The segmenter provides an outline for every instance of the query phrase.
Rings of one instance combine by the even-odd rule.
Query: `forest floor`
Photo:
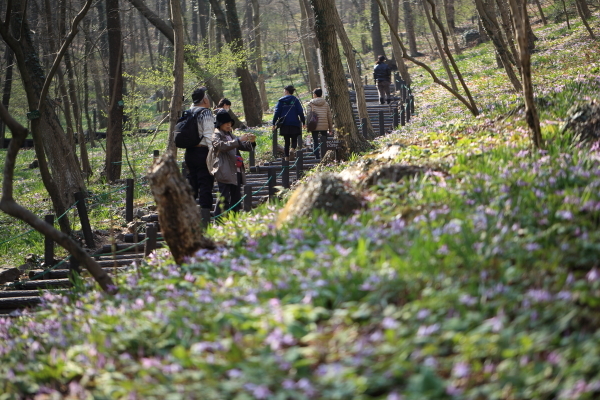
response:
[[[0,318],[0,400],[40,394],[36,399],[68,398],[129,399],[592,399],[600,396],[600,272],[597,265],[600,246],[600,146],[580,146],[561,128],[573,104],[600,100],[600,44],[590,40],[581,25],[570,31],[562,23],[536,29],[539,40],[532,60],[536,95],[546,144],[544,150],[532,150],[519,96],[512,92],[503,71],[496,68],[491,44],[478,45],[459,56],[460,66],[484,113],[476,119],[414,67],[418,116],[408,126],[376,141],[378,153],[397,143],[400,150],[393,162],[430,167],[429,173],[410,179],[374,186],[362,192],[364,208],[347,219],[318,213],[276,228],[276,219],[286,199],[231,217],[207,232],[221,244],[216,251],[200,251],[184,265],[176,265],[165,249],[118,278],[119,294],[111,298],[84,285],[68,296],[45,294],[43,307],[17,318]],[[119,226],[118,210],[109,194],[106,226]],[[362,158],[357,155],[351,162],[321,167],[305,179],[321,171],[343,171]],[[141,140],[129,153],[144,159],[150,144]],[[139,187],[140,207],[152,203],[144,187]],[[268,146],[268,132],[263,129],[263,146]],[[20,200],[28,201],[25,189],[20,189]]]

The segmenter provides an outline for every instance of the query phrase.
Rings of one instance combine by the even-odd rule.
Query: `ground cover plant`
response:
[[[600,205],[600,146],[579,146],[561,127],[573,103],[600,99],[600,79],[594,69],[600,67],[598,45],[586,39],[583,29],[557,34],[562,25],[551,25],[539,31],[536,86],[546,148],[541,151],[531,150],[519,97],[507,91],[509,82],[488,65],[490,45],[474,48],[460,59],[485,113],[475,120],[422,76],[416,83],[419,113],[411,125],[377,142],[381,149],[394,142],[401,147],[395,161],[436,167],[423,175],[395,183],[382,183],[363,192],[364,208],[348,219],[318,213],[275,229],[277,214],[284,202],[268,204],[249,214],[229,215],[208,231],[219,243],[217,251],[200,251],[183,265],[176,265],[164,249],[119,278],[120,293],[112,298],[86,288],[82,282],[69,297],[46,294],[40,311],[0,320],[0,399],[67,394],[73,398],[211,399],[594,399],[600,392],[600,345],[598,307],[600,303],[600,272],[598,268]],[[346,164],[321,169],[340,170],[358,161],[358,157]],[[549,58],[550,48],[559,44],[564,48]]]

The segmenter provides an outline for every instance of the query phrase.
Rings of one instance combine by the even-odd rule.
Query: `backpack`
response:
[[[203,108],[199,108],[193,111],[189,110],[184,111],[181,117],[177,122],[174,132],[174,141],[177,148],[189,148],[194,147],[200,143],[201,139],[198,130],[197,115]]]
[[[307,130],[307,131],[311,132],[316,130],[317,128],[319,118],[318,117],[317,113],[314,111],[312,106],[311,105],[310,117],[308,122],[306,126]]]

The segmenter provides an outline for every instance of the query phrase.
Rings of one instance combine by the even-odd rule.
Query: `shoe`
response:
[[[289,161],[289,157],[284,157],[284,161]]]
[[[296,149],[290,149],[289,160],[290,161],[294,161],[296,157]]]
[[[387,99],[387,104],[389,105],[391,103],[391,99]]]
[[[383,106],[384,102],[384,98],[379,98],[379,104],[382,104]]]

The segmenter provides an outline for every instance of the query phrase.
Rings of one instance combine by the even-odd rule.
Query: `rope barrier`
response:
[[[145,239],[128,247],[124,249],[113,252],[108,253],[94,254],[89,255],[94,258],[104,256],[109,256],[115,254],[119,254],[127,251],[142,244],[146,242],[150,238],[145,238]]]
[[[232,210],[240,204],[247,196],[248,195],[243,195],[238,202],[226,210],[220,213],[219,215],[211,217],[213,220],[223,215]]]
[[[27,231],[14,237],[8,239],[2,242],[0,242],[0,245],[2,245],[18,238],[26,235],[34,231],[35,231],[35,229],[31,229]]]
[[[259,189],[252,193],[253,196],[257,194],[261,190],[271,181],[272,177],[270,177]]]

